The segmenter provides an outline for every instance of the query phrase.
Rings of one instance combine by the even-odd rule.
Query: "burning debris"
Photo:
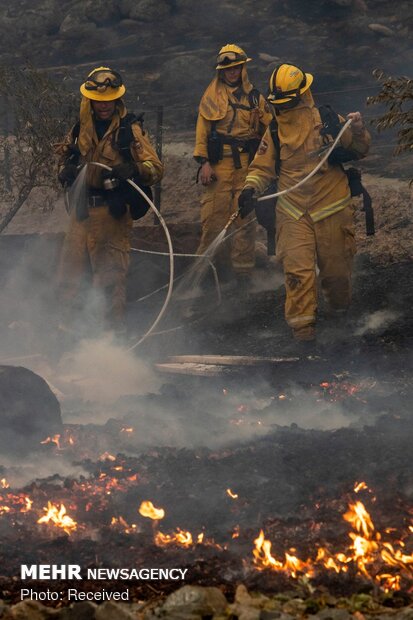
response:
[[[337,553],[332,553],[325,547],[318,545],[316,559],[301,560],[293,554],[296,550],[292,549],[284,553],[284,560],[277,560],[271,553],[271,541],[265,540],[263,530],[254,542],[255,546],[253,553],[255,566],[259,569],[267,568],[286,573],[295,579],[301,575],[312,578],[323,569],[332,570],[339,574],[351,572],[356,575],[362,576],[387,591],[400,589],[403,576],[409,583],[413,578],[413,554],[405,554],[406,543],[404,539],[409,539],[408,531],[402,533],[402,538],[394,542],[385,541],[382,534],[376,530],[370,515],[361,501],[356,501],[349,504],[347,512],[343,515],[343,519],[351,524],[353,530],[348,535],[352,542],[345,550]],[[363,483],[358,483],[356,489],[369,488]],[[395,533],[392,528],[386,530],[386,534]],[[395,550],[394,545],[399,547]]]

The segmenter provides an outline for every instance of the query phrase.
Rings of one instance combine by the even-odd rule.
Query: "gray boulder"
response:
[[[41,441],[47,437],[62,432],[62,422],[59,402],[43,378],[24,367],[2,366],[0,368],[0,422],[2,430],[0,437],[0,449],[2,453],[14,454],[38,449]]]

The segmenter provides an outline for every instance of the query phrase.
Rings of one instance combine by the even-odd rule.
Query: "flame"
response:
[[[52,437],[48,437],[44,440],[39,443],[44,444],[54,443],[60,451],[61,447],[60,442],[60,434],[57,434]]]
[[[311,576],[312,573],[310,569],[311,567],[309,561],[303,562],[294,555],[285,552],[285,561],[282,562],[273,557],[271,553],[271,542],[265,539],[263,530],[261,530],[259,535],[254,541],[255,549],[253,549],[254,563],[260,571],[265,568],[270,568],[273,570],[286,572],[295,578],[300,572],[307,576]]]
[[[47,507],[43,507],[46,513],[44,516],[39,518],[37,522],[40,524],[45,523],[49,523],[50,521],[58,527],[62,528],[66,533],[70,535],[72,531],[77,530],[77,523],[66,513],[66,509],[63,503],[59,506],[53,505],[49,500]]]
[[[27,512],[31,510],[32,509],[33,501],[28,497],[24,497],[25,505],[21,510],[21,512]]]
[[[154,540],[156,545],[160,546],[164,546],[172,544],[176,544],[187,548],[193,545],[193,541],[192,534],[188,531],[181,530],[180,528],[177,528],[176,532],[172,534],[164,534],[161,532],[157,532]]]
[[[111,454],[108,452],[104,452],[103,454],[99,456],[99,460],[102,461],[108,460],[111,461],[116,461],[116,457]]]
[[[140,506],[138,512],[143,516],[155,520],[159,520],[164,518],[165,514],[164,509],[154,507],[151,501],[143,501]]]
[[[110,526],[118,529],[122,529],[123,532],[128,534],[132,533],[136,533],[138,530],[137,524],[133,524],[129,525],[125,519],[122,516],[118,517],[112,517]]]
[[[358,501],[354,504],[349,504],[349,510],[343,516],[344,519],[352,524],[354,529],[358,532],[362,532],[365,538],[369,538],[375,529],[370,516],[364,506],[362,502]]]
[[[5,477],[0,480],[0,484],[1,488],[5,489],[10,488],[10,486]]]
[[[383,561],[388,568],[395,568],[412,576],[413,560],[413,554],[409,555],[404,552],[405,542],[397,541],[400,548],[395,549],[392,543],[383,541],[381,533],[376,531],[372,518],[361,501],[349,503],[347,512],[343,515],[343,519],[352,525],[353,531],[349,532],[349,537],[352,542],[345,552],[333,554],[326,548],[319,546],[315,560],[310,559],[304,562],[291,553],[285,553],[285,561],[280,561],[271,555],[271,541],[265,540],[263,530],[254,541],[255,547],[253,551],[253,561],[259,571],[268,568],[278,571],[283,571],[294,577],[303,573],[307,576],[313,575],[317,566],[321,566],[337,573],[347,573],[350,565],[356,566],[356,572],[374,582],[386,591],[400,589],[402,574],[394,574],[387,572],[379,573],[379,566]],[[356,483],[356,488],[363,483]]]
[[[125,427],[121,428],[120,432],[126,433],[130,433],[134,432],[134,428],[132,427]]]
[[[226,489],[226,491],[227,495],[233,499],[238,499],[238,494],[232,492],[230,488]]]
[[[354,492],[357,493],[362,490],[368,490],[368,487],[366,483],[362,481],[363,482],[356,482],[354,488]]]
[[[240,535],[240,527],[241,526],[237,525],[233,528],[232,535],[232,539],[238,538]]]

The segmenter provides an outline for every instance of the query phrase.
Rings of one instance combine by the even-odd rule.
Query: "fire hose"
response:
[[[164,230],[168,245],[169,257],[169,276],[168,289],[166,297],[162,307],[155,320],[145,334],[136,342],[131,346],[127,348],[127,352],[133,350],[148,338],[160,321],[166,310],[172,295],[174,276],[174,255],[171,237],[167,226],[163,217],[155,205],[152,201],[135,182],[130,179],[126,179],[127,183],[132,187],[144,198],[158,218]],[[112,168],[104,164],[97,162],[88,162],[91,164],[102,168],[108,171],[112,172]]]
[[[162,216],[154,204],[132,179],[127,179],[127,182],[137,191],[142,195],[159,219],[164,230],[168,244],[170,263],[170,270],[167,294],[163,305],[155,320],[145,334],[126,351],[130,351],[134,349],[147,339],[151,334],[160,321],[164,314],[170,301],[172,295],[174,278],[174,255],[172,243],[169,231],[165,222]],[[259,197],[256,202],[272,199],[289,193],[307,182],[311,177],[315,175],[327,160],[330,154],[337,144],[344,132],[351,124],[352,120],[350,118],[343,126],[335,139],[315,168],[305,177],[291,187],[269,195]],[[229,219],[221,233],[228,230],[231,225],[241,214],[239,208]],[[92,164],[103,168],[109,171],[112,171],[111,167],[97,162],[89,162]],[[255,217],[244,225],[244,227],[257,219]],[[234,230],[228,237],[239,231]]]
[[[291,187],[272,194],[259,197],[256,202],[259,202],[279,197],[279,196],[287,194],[306,183],[312,176],[314,176],[327,160],[329,156],[337,144],[346,129],[350,126],[352,119],[349,119],[343,126],[335,139],[327,150],[322,158],[315,168],[305,177]],[[240,211],[239,209],[233,213],[229,219],[223,230],[227,231],[231,224],[240,216]],[[256,217],[248,222],[248,224],[256,220]]]

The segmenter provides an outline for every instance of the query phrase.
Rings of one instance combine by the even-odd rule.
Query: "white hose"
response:
[[[329,147],[324,156],[315,168],[305,177],[293,186],[284,190],[275,193],[270,195],[261,196],[257,201],[262,201],[274,198],[288,193],[294,190],[302,185],[308,181],[322,166],[328,158],[330,154],[340,139],[345,130],[349,127],[352,122],[352,119],[349,119],[344,125],[341,129],[336,138],[330,147]]]
[[[171,237],[167,226],[161,214],[152,201],[135,182],[130,179],[125,179],[147,202],[158,218],[164,230],[168,245],[169,253],[169,262],[170,268],[168,290],[164,303],[157,317],[147,332],[136,342],[132,346],[127,348],[127,352],[134,349],[147,339],[161,319],[165,312],[171,298],[173,288],[174,274],[174,255]],[[89,162],[90,164],[112,171],[112,168],[104,164],[97,162]]]
[[[207,255],[203,254],[181,253],[174,253],[174,257],[192,257],[197,259],[202,258],[206,259],[212,271],[217,293],[218,301],[218,305],[220,305],[222,300],[221,293],[220,285],[216,267],[212,262]],[[149,254],[161,256],[168,256],[170,253],[155,251],[145,250],[131,247],[131,251],[135,252]],[[138,299],[134,300],[136,302],[142,301],[148,298],[167,287],[169,285],[166,284]],[[186,274],[183,274],[177,278],[175,278],[175,282],[180,279]]]

